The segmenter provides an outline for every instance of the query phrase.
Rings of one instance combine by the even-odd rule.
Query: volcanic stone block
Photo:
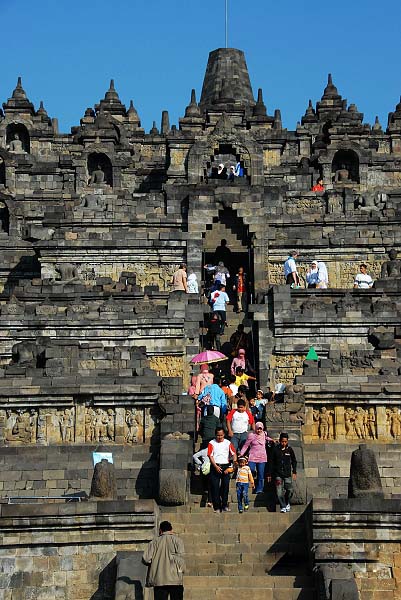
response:
[[[349,486],[348,498],[360,498],[372,496],[384,497],[379,471],[374,452],[368,448],[365,444],[361,444],[358,449],[352,453]]]
[[[178,505],[185,504],[187,500],[188,484],[188,471],[183,469],[174,469],[160,469],[159,474],[159,501],[161,504],[172,505]]]
[[[95,497],[101,499],[117,499],[117,486],[114,465],[105,459],[102,459],[102,461],[96,464],[92,480],[90,495],[91,498]]]

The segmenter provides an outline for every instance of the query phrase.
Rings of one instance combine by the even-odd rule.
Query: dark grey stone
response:
[[[90,492],[90,498],[105,499],[109,500],[117,498],[117,488],[115,468],[114,465],[105,459],[95,465]]]
[[[384,497],[380,476],[374,451],[370,449],[365,444],[361,444],[358,449],[353,452],[351,457],[351,461],[348,498],[360,498],[372,496]]]

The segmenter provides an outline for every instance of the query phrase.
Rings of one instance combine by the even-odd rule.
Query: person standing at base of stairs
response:
[[[154,600],[183,600],[184,596],[183,579],[183,575],[185,570],[184,549],[184,545],[182,541],[178,536],[174,534],[172,524],[167,521],[162,521],[159,527],[159,536],[150,542],[144,552],[143,557],[143,562],[149,566],[147,578],[147,587],[154,587]]]
[[[237,460],[236,450],[230,441],[226,439],[223,427],[217,427],[215,439],[210,441],[208,445],[208,456],[211,462],[210,479],[211,490],[214,513],[223,512],[229,512],[228,500],[230,476],[233,471],[232,466],[232,462]]]
[[[282,432],[279,439],[279,444],[272,449],[271,458],[268,462],[268,474],[267,479],[269,483],[273,477],[276,487],[277,496],[280,506],[280,512],[289,512],[291,508],[290,502],[293,492],[293,481],[295,481],[297,476],[297,462],[294,451],[288,444],[288,433]]]
[[[238,512],[242,514],[244,509],[246,512],[249,508],[249,499],[248,495],[249,489],[249,483],[254,488],[254,481],[251,469],[247,464],[247,461],[245,457],[238,457],[238,467],[236,475],[236,487],[238,507]]]

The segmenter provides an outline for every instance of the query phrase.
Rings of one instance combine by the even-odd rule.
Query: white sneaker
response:
[[[286,512],[290,512],[291,508],[290,504],[287,504],[285,508]]]
[[[287,511],[287,509],[285,508],[281,508],[280,512],[282,513],[286,513]]]

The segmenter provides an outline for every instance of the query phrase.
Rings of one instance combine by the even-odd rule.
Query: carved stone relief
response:
[[[274,381],[270,382],[274,385],[277,383],[283,383],[289,385],[293,384],[294,380],[297,375],[302,375],[303,371],[303,365],[306,355],[297,355],[290,354],[286,355],[272,355],[270,359],[270,369],[273,374],[274,372]]]
[[[149,358],[149,364],[150,368],[156,371],[159,376],[164,377],[182,377],[184,372],[184,356],[171,356],[163,355],[161,356],[153,356]]]
[[[322,201],[318,198],[298,198],[296,199],[288,199],[285,203],[286,210],[287,214],[296,215],[294,214],[316,213],[323,214],[325,211],[325,206]]]
[[[36,444],[40,445],[77,444],[106,444],[119,443],[134,444],[143,442],[151,438],[158,419],[155,411],[151,408],[104,408],[93,406],[85,406],[81,404],[60,409],[51,408],[25,409],[12,409],[0,410],[0,437],[6,445],[23,445]]]
[[[160,356],[151,356],[149,359],[149,364],[150,368],[156,371],[158,375],[164,378],[175,377],[179,377],[183,379],[183,386],[185,390],[189,385],[189,370],[185,365],[183,356],[171,356],[164,355]]]
[[[363,263],[367,264],[368,272],[374,280],[380,277],[381,269],[384,257],[379,260],[375,260],[373,256],[369,256],[368,260],[364,259],[356,260],[347,260],[334,262],[325,260],[328,271],[329,279],[329,288],[348,288],[352,290],[355,277],[359,272],[360,264]],[[268,282],[272,285],[281,285],[285,283],[283,271],[283,265],[284,261],[280,262],[267,261]],[[298,272],[301,277],[301,283],[305,279],[307,270],[311,267],[309,262],[297,262],[297,266]]]
[[[399,406],[386,407],[382,406],[338,406],[322,406],[318,408],[311,406],[306,406],[306,417],[303,432],[305,442],[322,441],[349,441],[353,443],[359,440],[388,442],[399,440],[401,436],[401,411]]]
[[[178,267],[178,265],[158,265],[150,263],[106,263],[94,263],[82,265],[79,269],[82,280],[95,283],[96,278],[101,277],[109,277],[114,281],[118,282],[122,272],[128,271],[136,274],[136,284],[143,288],[149,285],[158,286],[161,291],[171,291],[171,287],[170,283],[174,272]]]

